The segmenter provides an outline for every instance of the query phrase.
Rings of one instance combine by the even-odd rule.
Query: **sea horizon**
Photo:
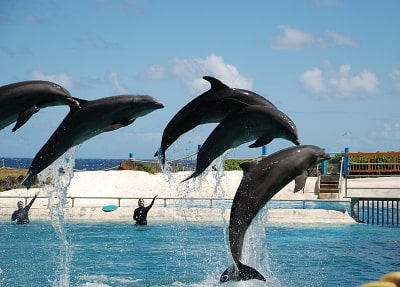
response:
[[[81,170],[89,170],[87,171],[108,169],[119,166],[120,162],[128,159],[129,158],[121,159],[113,159],[91,158],[76,158],[75,161],[74,169]],[[27,158],[5,157],[0,157],[0,167],[17,168],[29,168],[33,158]],[[145,161],[150,161],[149,159]]]

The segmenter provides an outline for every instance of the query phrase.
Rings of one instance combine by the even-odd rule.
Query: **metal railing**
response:
[[[385,152],[369,153],[359,152],[357,153],[346,153],[346,155],[349,159],[349,164],[347,170],[349,174],[400,174],[400,152]]]
[[[400,198],[382,198],[360,197],[351,198],[351,216],[360,222],[371,224],[391,226],[399,226],[400,214],[399,216]]]
[[[377,185],[370,185],[366,186],[349,184],[351,179],[376,178],[384,178],[382,177],[395,178],[400,176],[396,175],[384,175],[386,176],[380,175],[347,175],[345,178],[345,197],[353,197],[352,193],[358,191],[358,192],[362,192],[367,190],[380,191],[399,191],[398,195],[400,199],[400,186],[396,187]]]
[[[163,208],[181,206],[183,205],[187,207],[201,207],[205,208],[224,207],[231,207],[233,200],[232,198],[200,198],[164,197],[158,197],[155,202],[161,200]],[[138,197],[84,197],[66,196],[67,203],[67,207],[75,208],[82,207],[103,207],[104,205],[97,205],[93,203],[93,201],[100,200],[107,201],[107,204],[112,204],[115,202],[118,207],[131,206],[133,200],[138,200]],[[317,205],[341,203],[342,204],[349,204],[350,200],[332,200],[328,201],[324,200],[312,199],[274,200],[269,201],[271,208],[290,208],[311,209],[318,208]],[[0,202],[2,198],[15,199],[16,202],[23,199],[26,205],[32,197],[24,196],[0,196]],[[76,200],[84,200],[91,201],[93,204],[76,204]],[[145,197],[143,198],[146,202],[150,202],[153,198],[149,197]],[[38,196],[37,199],[49,199],[49,197],[43,196]],[[130,201],[128,205],[123,205],[123,201]]]

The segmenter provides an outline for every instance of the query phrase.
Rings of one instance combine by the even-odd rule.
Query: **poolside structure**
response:
[[[354,153],[346,152],[344,155],[344,163],[343,167],[345,179],[345,194],[351,198],[351,215],[359,221],[371,224],[391,226],[399,226],[400,182],[397,184],[394,182],[400,178],[400,152],[382,152],[370,153],[360,152]],[[390,185],[380,183],[375,180],[375,184],[371,184],[372,179],[385,179],[386,184],[391,181],[395,183]],[[365,195],[367,191],[370,195]],[[351,184],[350,179],[353,179]],[[363,192],[362,196],[359,195]]]

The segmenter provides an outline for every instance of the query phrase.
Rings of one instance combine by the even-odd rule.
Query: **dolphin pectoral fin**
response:
[[[119,124],[113,124],[108,126],[107,126],[103,128],[103,132],[108,132],[116,130],[124,126],[125,125]]]
[[[116,130],[123,127],[127,126],[134,122],[137,119],[131,119],[129,120],[119,121],[109,125],[103,128],[103,132],[107,132]]]
[[[296,176],[294,180],[295,180],[295,185],[293,193],[297,193],[299,191],[303,189],[303,191],[306,183],[307,177],[308,176],[307,169],[300,174],[301,175]]]
[[[253,144],[249,145],[250,149],[251,148],[261,147],[270,143],[273,139],[268,137],[261,137],[257,139]]]
[[[165,164],[165,150],[164,150],[160,147],[156,152],[154,156],[155,158],[156,156],[161,164],[162,169],[163,168]]]
[[[29,172],[23,180],[22,179],[21,185],[25,186],[28,190],[30,188],[34,181],[34,176],[30,173]]]
[[[220,283],[222,283],[230,281],[242,281],[254,279],[260,280],[262,281],[266,281],[265,277],[260,273],[258,271],[251,267],[238,262],[235,266],[235,264],[232,265],[227,269],[223,272],[220,278]]]
[[[30,119],[33,114],[37,113],[40,109],[35,105],[33,106],[32,106],[26,110],[20,113],[19,115],[16,123],[12,130],[12,132],[16,131],[17,130],[22,126]]]
[[[202,171],[195,171],[195,172],[190,175],[190,176],[180,182],[184,182],[192,178],[196,177],[200,175]]]

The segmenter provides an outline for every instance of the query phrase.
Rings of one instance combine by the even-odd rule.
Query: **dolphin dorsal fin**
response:
[[[203,79],[208,81],[211,85],[211,86],[210,90],[215,91],[229,88],[231,88],[219,80],[213,77],[209,76],[204,76]]]
[[[254,166],[258,164],[255,162],[244,162],[240,164],[239,165],[242,170],[243,170],[243,174],[245,175],[252,169],[253,169]]]

